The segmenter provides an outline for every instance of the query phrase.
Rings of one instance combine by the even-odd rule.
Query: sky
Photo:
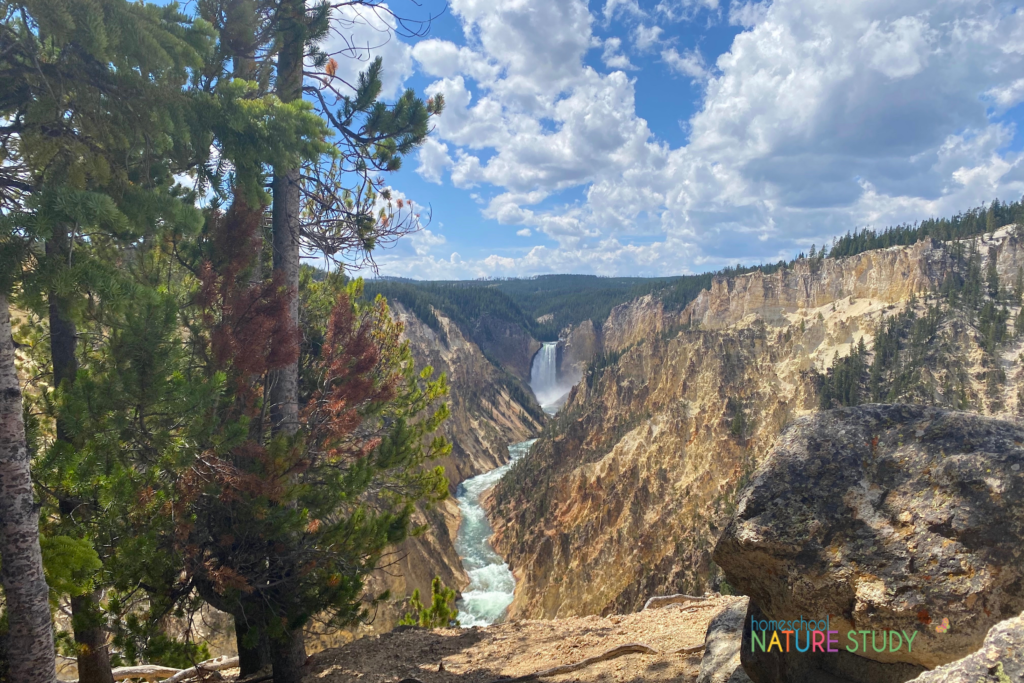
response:
[[[403,195],[431,209],[428,225],[377,256],[380,274],[425,279],[502,277],[557,273],[648,276],[683,274],[789,258],[851,230],[946,216],[993,200],[1018,200],[1024,192],[1024,9],[1019,2],[943,0],[509,0],[390,0],[390,9],[411,19],[436,14],[427,36],[395,35],[382,46],[377,15],[353,16],[346,37],[384,56],[386,97],[410,87],[423,96],[443,94],[448,105],[427,142],[388,181]],[[338,70],[349,77],[365,64],[350,58]],[[325,49],[341,47],[335,35]]]

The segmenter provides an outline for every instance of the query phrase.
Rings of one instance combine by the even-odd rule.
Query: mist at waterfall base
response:
[[[480,501],[481,495],[498,482],[514,463],[528,452],[535,440],[509,445],[511,460],[505,465],[478,476],[466,480],[459,485],[456,496],[461,515],[461,521],[455,542],[455,546],[470,579],[470,583],[457,604],[459,622],[462,627],[484,626],[501,621],[513,599],[515,580],[507,564],[491,547],[489,539],[493,532]]]
[[[544,342],[542,347],[534,357],[531,369],[531,378],[530,385],[538,402],[547,413],[554,414],[565,401],[568,393],[572,387],[573,383],[559,379],[557,361],[557,342]]]

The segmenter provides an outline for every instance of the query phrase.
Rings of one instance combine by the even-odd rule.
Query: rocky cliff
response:
[[[489,360],[510,373],[523,382],[529,383],[533,357],[542,345],[518,324],[489,315],[483,315],[474,322],[471,332],[472,339]]]
[[[926,240],[913,246],[873,251],[838,260],[804,260],[768,276],[760,272],[716,281],[682,311],[670,311],[653,295],[615,309],[600,332],[602,352],[529,456],[510,471],[491,500],[496,546],[508,560],[518,580],[512,617],[548,617],[619,612],[637,610],[650,595],[679,592],[700,593],[719,585],[721,574],[709,554],[735,504],[736,494],[774,444],[783,426],[820,406],[822,374],[864,341],[869,364],[879,323],[902,315],[906,348],[892,363],[916,363],[909,371],[877,380],[893,398],[993,413],[1017,410],[1022,402],[1016,391],[1022,345],[1017,337],[989,349],[976,315],[948,312],[936,324],[923,350],[909,348],[931,305],[941,309],[934,294],[949,277],[961,277],[949,245]],[[1024,260],[1020,240],[1010,228],[979,241],[982,269],[994,258],[1003,286],[1010,286]],[[1011,303],[1007,315],[1017,316],[1018,306]]]
[[[437,311],[442,331],[436,332],[399,304],[392,303],[393,316],[404,324],[404,337],[409,341],[418,369],[429,365],[448,378],[451,415],[442,429],[453,446],[451,454],[436,463],[444,466],[453,496],[461,481],[508,463],[509,457],[508,444],[524,441],[539,434],[545,417],[529,389],[519,378],[490,360],[464,330]],[[447,586],[461,589],[470,583],[453,544],[460,521],[457,503],[451,497],[436,508],[418,512],[418,522],[427,528],[426,532],[403,543],[390,557],[387,569],[376,573],[370,586],[372,591],[389,589],[393,597],[402,599],[417,589],[429,597],[432,577],[440,576]],[[381,606],[369,632],[383,632],[395,626],[404,606],[392,603]]]
[[[870,251],[844,259],[802,259],[792,266],[768,275],[758,272],[735,278],[718,278],[688,306],[680,317],[681,322],[695,322],[708,329],[723,329],[739,322],[748,316],[755,316],[770,325],[787,325],[790,321],[789,316],[802,310],[818,308],[848,297],[891,303],[907,300],[914,294],[938,289],[952,266],[950,254],[944,244],[928,239],[911,246]],[[1009,240],[1008,231],[1003,230],[1004,242]]]

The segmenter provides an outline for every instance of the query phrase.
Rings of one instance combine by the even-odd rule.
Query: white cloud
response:
[[[417,171],[426,181],[441,184],[443,171],[452,167],[454,163],[449,155],[448,145],[432,137],[427,139],[418,151],[419,163]]]
[[[605,0],[603,14],[606,22],[609,22],[618,15],[644,16],[645,13],[640,8],[637,0]]]
[[[994,87],[985,93],[987,97],[993,101],[999,109],[1004,110],[1009,109],[1024,100],[1024,78],[1015,80],[1011,83]]]
[[[874,21],[858,42],[870,56],[870,64],[885,75],[895,79],[912,76],[920,72],[926,65],[929,46],[936,33],[925,24],[921,17],[903,16],[883,26],[880,21]]]
[[[602,61],[608,68],[624,70],[635,70],[636,68],[630,61],[627,55],[620,52],[622,44],[621,38],[616,37],[610,37],[603,43],[604,47],[602,57]]]
[[[674,21],[693,19],[700,10],[708,10],[713,12],[719,10],[719,0],[662,0],[656,7],[657,11],[670,19]]]
[[[695,81],[706,81],[710,76],[705,60],[698,49],[686,50],[681,54],[674,48],[669,48],[661,52],[662,60],[674,71]]]
[[[426,255],[436,247],[446,243],[446,238],[442,235],[434,233],[427,229],[423,229],[409,235],[409,238],[417,255]]]
[[[575,271],[603,273],[677,273],[751,260],[787,258],[809,244],[863,225],[879,226],[934,215],[945,215],[996,197],[1015,198],[1024,193],[1024,158],[1009,145],[1015,129],[989,119],[991,107],[1001,112],[1024,100],[1024,14],[969,0],[849,0],[839,3],[799,0],[729,4],[729,22],[748,28],[710,65],[696,52],[675,50],[658,28],[639,24],[647,50],[657,46],[663,60],[679,73],[705,82],[701,109],[688,121],[688,145],[674,149],[657,140],[637,112],[633,81],[620,71],[599,74],[583,62],[595,43],[613,60],[623,45],[592,38],[593,18],[582,0],[517,0],[499,4],[486,0],[452,0],[453,11],[464,27],[466,46],[432,45],[417,51],[416,60],[438,78],[427,93],[444,92],[450,104],[438,123],[437,147],[420,153],[424,178],[440,178],[448,168],[455,187],[479,187],[483,216],[534,234],[541,230],[555,245],[456,261],[433,253],[388,263],[396,274],[459,273],[463,276]],[[662,8],[663,16],[726,9],[716,2],[675,2]],[[624,17],[624,8],[611,5],[611,14]],[[574,188],[573,200],[561,199],[563,191]]]
[[[498,66],[490,62],[481,54],[465,47],[460,47],[449,41],[434,39],[427,39],[416,43],[412,50],[412,55],[426,74],[437,77],[450,78],[460,74],[465,74],[479,81],[490,81],[497,77],[499,70]]]
[[[522,229],[517,231],[516,234],[517,236],[528,237],[532,235],[532,231],[528,228],[524,228]]]
[[[752,28],[766,17],[770,5],[768,0],[763,0],[759,2],[750,1],[746,2],[739,2],[736,0],[732,0],[729,7],[729,24],[746,28]]]
[[[664,33],[664,29],[656,25],[648,26],[642,23],[636,26],[633,33],[634,44],[639,51],[644,52],[654,49],[661,41],[661,37]]]

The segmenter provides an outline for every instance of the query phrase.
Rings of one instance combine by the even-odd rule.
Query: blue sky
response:
[[[423,95],[444,94],[449,104],[429,142],[390,180],[398,192],[434,210],[430,225],[377,257],[382,274],[421,278],[507,277],[559,272],[613,275],[669,275],[789,257],[846,231],[950,214],[994,199],[1018,199],[1024,192],[1024,104],[1024,15],[1017,3],[967,0],[579,0],[452,0],[424,38],[395,37],[376,51],[384,57],[388,95],[410,86]],[[377,43],[383,23],[379,16],[347,10],[349,38]],[[445,8],[439,0],[388,0],[395,13],[419,17]],[[340,71],[353,76],[361,64],[349,60]]]

